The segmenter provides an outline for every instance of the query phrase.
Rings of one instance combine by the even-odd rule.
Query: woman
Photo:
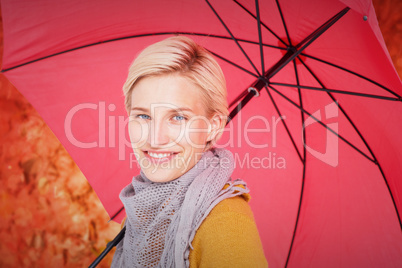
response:
[[[247,203],[249,199],[248,189],[242,180],[230,181],[234,165],[233,155],[228,150],[212,148],[216,141],[221,136],[228,113],[225,81],[221,69],[209,52],[186,37],[176,36],[151,45],[141,52],[130,68],[128,78],[123,88],[127,112],[130,116],[129,133],[135,156],[141,168],[141,173],[121,192],[120,197],[127,213],[125,238],[118,245],[111,267],[267,267],[258,233],[251,210]]]

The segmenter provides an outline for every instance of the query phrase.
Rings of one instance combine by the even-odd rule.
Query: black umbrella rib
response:
[[[112,241],[108,242],[106,247],[101,253],[88,268],[95,268],[112,249],[119,244],[119,243],[124,237],[126,231],[126,227],[125,225]]]
[[[288,135],[298,155],[300,160],[304,163],[304,159],[302,155],[301,154],[298,149],[295,141],[292,135],[291,134],[289,129],[285,121],[286,120],[281,120],[282,124],[283,124]],[[269,98],[270,96],[271,102],[272,102],[277,113],[280,117],[282,117],[282,113],[280,112],[279,108],[276,103],[270,91],[268,89],[267,91]]]
[[[320,35],[321,28],[331,27],[332,25],[347,13],[350,9],[351,8],[347,7],[345,8],[335,15],[329,20],[320,27],[313,32],[302,41],[298,44],[297,44],[296,48],[299,49],[302,45],[304,46],[302,47],[307,46],[313,41]],[[307,43],[307,45],[303,45],[306,43]]]
[[[231,107],[238,102],[245,96],[247,95],[249,91],[247,90],[245,90],[240,94],[229,104],[229,108]]]
[[[239,97],[245,95],[245,96],[236,107],[231,112],[228,119],[227,124],[232,120],[251,99],[252,97],[256,95],[256,91],[249,91],[246,95],[245,90]],[[285,121],[281,120],[290,139],[299,157],[302,162],[304,161],[302,156],[301,155],[293,138]],[[268,90],[268,94],[272,102],[277,113],[281,118],[283,116],[282,115],[279,109],[270,92]],[[232,102],[230,106],[231,106],[235,103],[233,102]]]
[[[299,54],[306,57],[320,62],[331,66],[349,73],[367,81],[383,89],[392,94],[398,98],[398,100],[402,101],[402,97],[390,89],[383,85],[369,78],[357,73],[353,71],[335,64],[318,58],[304,53]]]
[[[306,162],[306,146],[303,146],[303,166],[300,195],[299,202],[298,210],[296,218],[295,225],[287,257],[285,265],[285,268],[287,267],[289,262],[297,230],[300,217],[301,210],[303,198],[305,182]],[[300,85],[298,72],[296,62],[297,61],[293,60],[293,63],[297,85]],[[302,93],[300,87],[298,88],[299,102],[301,107],[303,108]],[[304,144],[307,144],[306,139],[306,132],[304,127],[302,130],[302,137]],[[301,122],[305,122],[304,113],[300,111],[301,117]]]
[[[338,137],[347,144],[358,152],[369,160],[374,163],[376,163],[375,160],[374,160],[367,155],[346,139],[342,136],[337,133],[332,129],[325,124],[303,108],[298,105],[279,91],[270,85],[267,86],[270,88],[278,94],[285,99],[304,113],[308,115],[308,116],[312,118],[316,121],[321,125]],[[268,91],[267,87],[264,88]]]
[[[265,23],[261,22],[261,25],[266,29],[274,36],[284,45],[287,47],[290,46],[284,42],[273,30],[268,27]],[[255,19],[257,19],[257,17],[250,11],[236,0],[232,0],[238,5],[251,16]],[[284,49],[286,49],[285,47]]]
[[[332,94],[328,92],[329,93],[327,93],[332,100],[337,103],[338,107],[343,114],[347,119],[362,141],[371,155],[374,160],[374,162],[378,167],[383,178],[389,193],[394,206],[395,211],[399,221],[401,230],[402,230],[402,221],[394,198],[390,187],[387,179],[386,178],[382,168],[379,162],[375,156],[367,141],[365,139],[352,120],[340,104],[336,102],[336,100]],[[306,63],[299,58],[299,59],[302,63],[304,66],[319,84],[323,87],[324,87],[324,85],[311,69],[308,67]]]
[[[299,103],[301,108],[304,108],[303,103],[302,97],[302,93],[300,87],[299,73],[297,68],[296,61],[297,60],[293,60],[293,64],[295,73],[296,82],[298,87]],[[306,162],[306,149],[304,145],[303,147],[304,151],[303,153],[304,165]],[[303,128],[302,135],[302,139],[303,137],[304,144],[306,144],[305,137],[305,128]],[[301,110],[300,112],[301,116],[301,122],[305,122],[304,114]]]
[[[264,60],[264,56],[262,42],[261,24],[260,13],[259,8],[259,4],[258,0],[255,0],[256,9],[257,17],[257,25],[258,29],[259,43],[260,48],[261,66],[262,69],[261,72],[263,75],[265,72]]]
[[[251,99],[251,98],[255,96],[256,92],[254,91],[249,91],[249,92],[240,102],[236,107],[236,108],[231,111],[228,118],[226,126],[241,110]]]
[[[214,52],[210,50],[208,50],[210,53],[226,62],[239,69],[257,78],[259,77],[254,73],[244,68],[230,60],[225,58]]]
[[[224,22],[217,12],[213,7],[208,0],[205,0],[215,15],[219,20],[233,40],[242,52],[243,54],[247,59],[258,75],[259,76],[261,75],[258,70],[249,57],[237,40],[231,32],[230,30]]]
[[[375,157],[373,153],[368,144],[360,132],[357,127],[352,120],[348,115],[341,105],[339,104],[333,95],[329,92],[327,92],[327,93],[332,100],[333,101],[335,102],[342,113],[347,119],[358,135],[363,142],[370,153],[375,162],[377,162]],[[306,69],[313,77],[316,81],[321,87],[325,87],[325,85],[323,83],[308,65],[302,60],[301,61],[300,57],[298,58],[303,65]]]
[[[56,56],[82,49],[111,42],[123,40],[143,37],[163,35],[177,35],[179,34],[197,36],[201,36],[231,40],[233,39],[230,37],[217,35],[197,33],[187,32],[160,32],[158,33],[144,34],[134,35],[106,40],[100,41],[77,47],[63,51],[54,53],[50,55],[45,56],[26,62],[16,65],[6,69],[1,70],[2,73],[33,63],[46,59]],[[258,45],[259,43],[254,41],[243,39],[237,39],[238,41],[246,43],[254,44]],[[284,48],[267,44],[263,44],[263,46],[269,47],[281,50],[287,50]]]
[[[109,221],[111,221],[115,219],[124,209],[124,206],[120,208],[116,213],[111,216]]]
[[[294,46],[289,47],[287,53],[273,66],[264,74],[265,78],[269,80],[271,78],[286,66],[290,62],[300,55],[304,49],[305,49],[310,45],[319,37],[329,29],[340,19],[349,11],[349,8],[345,8],[339,12],[315,30],[313,35],[309,35],[309,39],[307,41],[306,39],[302,41],[303,45],[301,48],[298,44],[295,48]]]
[[[340,19],[351,9],[348,7],[346,7],[335,15],[330,19],[318,28],[312,33],[302,41],[298,44],[297,44],[295,48],[297,51],[295,54],[299,55],[300,54],[319,37],[325,32],[329,29]]]
[[[336,93],[350,95],[364,97],[394,101],[402,101],[402,99],[377,95],[363,93],[353,92],[341,90],[330,89],[323,87],[322,88],[309,86],[296,85],[292,84],[282,83],[270,82],[271,85],[282,86],[286,87],[299,88],[326,92],[331,93]]]
[[[289,33],[288,32],[288,31],[284,17],[278,0],[276,0],[276,4],[278,8],[278,12],[279,11],[282,22],[286,35],[289,45],[290,46],[292,46],[292,44]]]

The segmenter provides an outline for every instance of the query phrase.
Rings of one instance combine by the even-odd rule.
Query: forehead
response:
[[[198,114],[205,114],[206,110],[203,104],[201,91],[202,89],[191,82],[186,78],[176,74],[171,75],[165,75],[145,77],[136,84],[132,92],[131,101],[131,107],[139,107],[148,108],[154,104],[170,106],[177,106],[177,108],[182,108],[184,107],[189,108]]]

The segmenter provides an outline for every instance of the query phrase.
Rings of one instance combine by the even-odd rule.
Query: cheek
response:
[[[183,141],[185,140],[186,132],[186,125],[184,124],[176,124],[178,125],[171,124],[167,124],[168,128],[167,126],[164,130],[164,134],[167,135],[170,141],[170,142],[179,144],[184,142]]]
[[[141,147],[146,141],[148,136],[149,128],[148,124],[144,123],[141,123],[137,121],[134,120],[129,122],[128,127],[131,144],[137,148]]]
[[[191,125],[191,129],[189,126],[186,130],[186,134],[185,137],[186,141],[190,146],[198,149],[202,149],[205,147],[208,134],[208,128],[205,123],[199,122],[201,123],[195,123]]]

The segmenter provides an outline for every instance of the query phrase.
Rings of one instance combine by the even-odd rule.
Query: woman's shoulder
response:
[[[213,238],[227,236],[231,239],[230,235],[235,231],[257,230],[254,219],[253,213],[248,203],[249,197],[248,193],[243,195],[231,197],[223,200],[215,206],[204,220],[197,231],[194,240],[209,237]]]
[[[206,218],[203,223],[204,224],[208,222],[213,222],[216,220],[220,221],[230,215],[229,220],[233,216],[244,217],[248,218],[254,221],[253,213],[248,203],[249,197],[246,193],[247,196],[243,195],[233,197],[225,199],[220,202],[214,207]]]
[[[190,253],[190,267],[267,267],[267,263],[264,254],[258,231],[254,219],[252,211],[248,203],[249,198],[248,194],[225,199],[216,205],[205,219],[197,231],[192,243],[193,248]]]

